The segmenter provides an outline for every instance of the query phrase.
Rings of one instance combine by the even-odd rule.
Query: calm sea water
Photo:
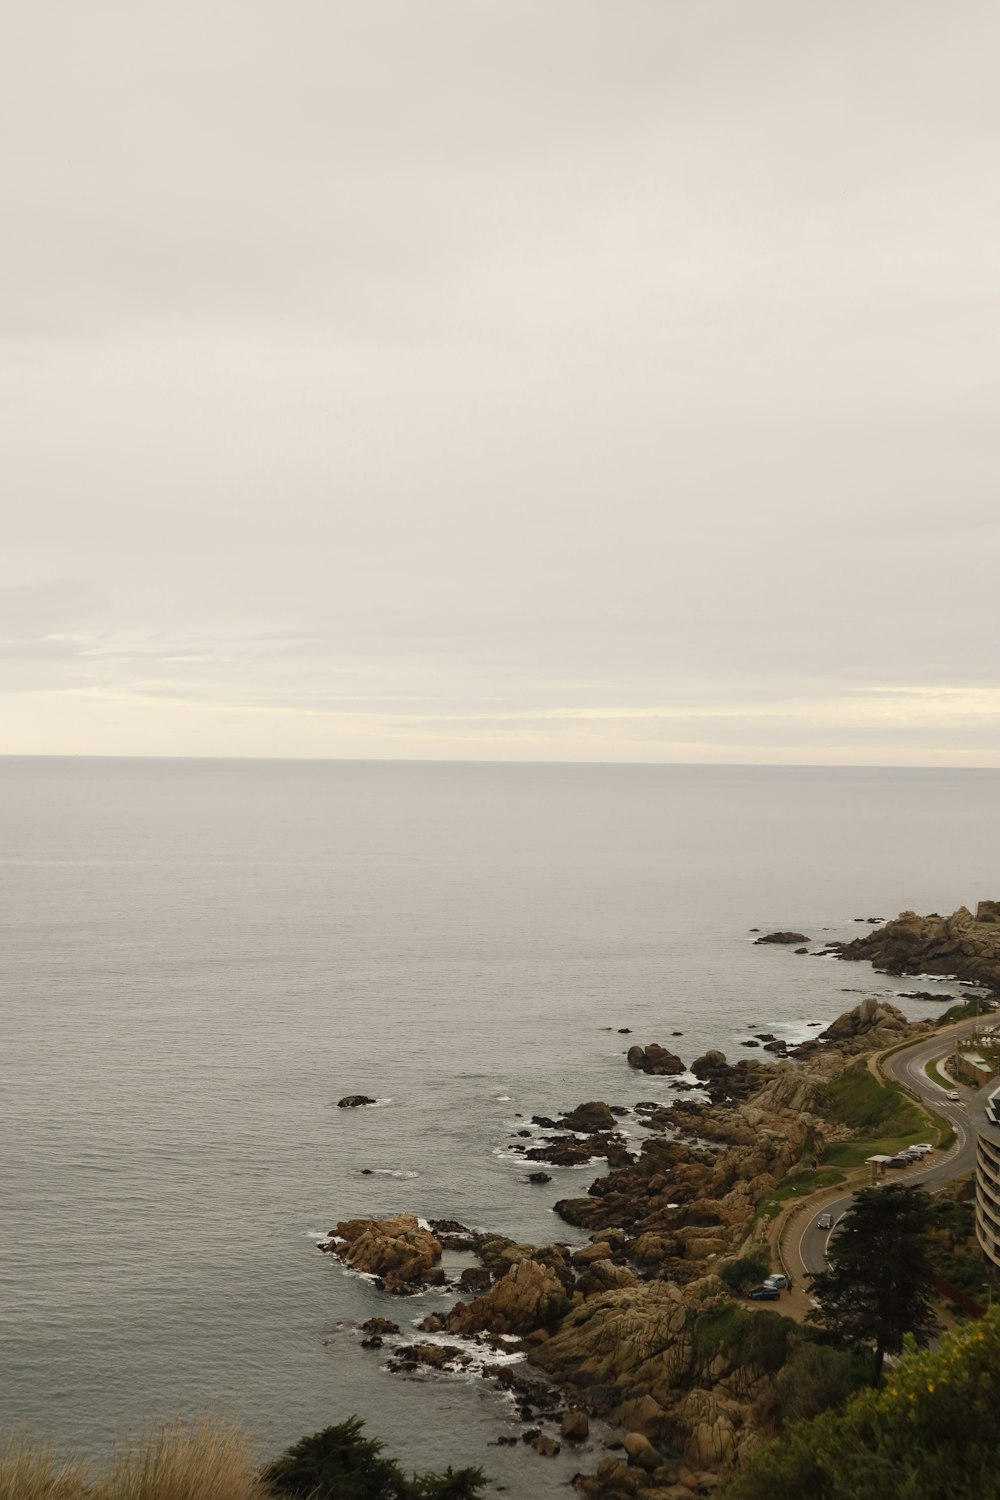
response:
[[[574,1237],[550,1212],[556,1197],[583,1190],[593,1174],[555,1170],[549,1188],[529,1188],[505,1149],[518,1118],[596,1097],[627,1104],[665,1086],[630,1073],[621,1053],[629,1040],[671,1042],[689,1061],[711,1044],[734,1054],[750,1023],[796,1038],[857,1000],[844,987],[905,988],[861,968],[751,945],[749,927],[793,926],[815,938],[857,934],[854,917],[937,910],[1000,895],[1000,772],[63,760],[0,760],[0,1205],[0,1428],[24,1424],[95,1453],[143,1420],[208,1408],[247,1417],[267,1451],[356,1410],[412,1466],[481,1461],[517,1495],[553,1496],[577,1463],[485,1446],[509,1423],[509,1408],[481,1384],[443,1377],[399,1378],[358,1347],[353,1324],[379,1310],[406,1321],[441,1305],[435,1295],[391,1305],[314,1249],[316,1235],[342,1217],[410,1210],[538,1239]],[[338,1096],[359,1090],[384,1101],[378,1109],[337,1111]]]

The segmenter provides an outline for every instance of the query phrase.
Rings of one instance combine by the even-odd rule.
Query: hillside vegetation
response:
[[[740,1475],[722,1491],[725,1500],[891,1500],[994,1500],[1000,1493],[996,1415],[1000,1407],[1000,1308],[994,1308],[982,1321],[943,1339],[938,1349],[906,1354],[879,1390],[868,1390],[850,1400],[843,1412],[830,1412],[787,1426],[780,1439],[753,1453]]]

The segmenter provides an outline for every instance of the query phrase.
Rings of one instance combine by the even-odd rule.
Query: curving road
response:
[[[925,1158],[921,1165],[886,1172],[887,1180],[919,1184],[931,1192],[940,1191],[954,1178],[969,1174],[975,1169],[976,1131],[985,1115],[985,1100],[996,1088],[995,1082],[985,1089],[977,1090],[956,1085],[963,1098],[958,1102],[948,1101],[945,1090],[928,1076],[925,1070],[927,1063],[944,1056],[956,1039],[974,1031],[982,1018],[954,1026],[927,1039],[923,1039],[885,1059],[884,1071],[898,1080],[937,1112],[951,1120],[957,1140],[946,1152],[937,1152]],[[792,1274],[808,1274],[825,1269],[827,1245],[839,1219],[853,1202],[853,1192],[822,1203],[789,1243],[788,1249],[798,1262]],[[816,1222],[821,1213],[832,1215],[833,1230],[819,1230]]]

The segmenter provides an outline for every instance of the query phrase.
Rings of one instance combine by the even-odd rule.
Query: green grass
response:
[[[950,1079],[940,1071],[936,1063],[932,1060],[925,1065],[925,1072],[932,1080],[947,1090],[955,1087]]]
[[[871,1155],[895,1155],[906,1146],[914,1142],[918,1137],[912,1132],[906,1136],[875,1139],[871,1138],[853,1141],[835,1142],[828,1145],[824,1157],[824,1162],[831,1166],[848,1169],[863,1165]]]
[[[981,998],[975,997],[967,1001],[954,1005],[947,1010],[936,1020],[935,1025],[939,1027],[950,1023],[972,1019],[985,1015],[988,1009]]]
[[[817,1169],[801,1169],[787,1175],[773,1192],[769,1194],[758,1204],[756,1217],[776,1214],[783,1202],[798,1198],[804,1198],[820,1190],[838,1185],[844,1181],[843,1173],[831,1166]]]
[[[871,1137],[890,1138],[917,1134],[923,1127],[923,1116],[895,1083],[880,1084],[862,1062],[845,1069],[827,1083],[820,1109],[829,1120],[849,1127]]]

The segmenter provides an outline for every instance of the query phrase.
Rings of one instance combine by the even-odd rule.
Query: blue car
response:
[[[777,1287],[762,1285],[751,1290],[748,1294],[750,1299],[759,1300],[780,1300],[780,1291]]]

